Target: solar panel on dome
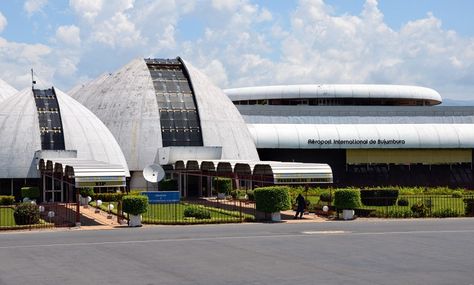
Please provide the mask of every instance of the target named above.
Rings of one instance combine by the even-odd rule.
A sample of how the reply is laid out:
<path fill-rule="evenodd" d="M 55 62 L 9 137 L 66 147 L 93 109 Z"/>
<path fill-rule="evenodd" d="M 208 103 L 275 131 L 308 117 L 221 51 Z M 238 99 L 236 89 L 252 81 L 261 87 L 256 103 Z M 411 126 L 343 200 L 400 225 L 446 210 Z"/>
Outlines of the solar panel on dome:
<path fill-rule="evenodd" d="M 201 128 L 194 95 L 185 69 L 182 63 L 176 59 L 145 59 L 153 82 L 157 102 L 160 114 L 160 118 L 163 146 L 202 146 L 203 144 L 201 133 Z"/>
<path fill-rule="evenodd" d="M 43 90 L 33 89 L 33 93 L 37 109 L 39 126 L 41 138 L 41 144 L 42 150 L 64 150 L 65 146 L 60 113 L 59 106 L 54 89 L 54 88 Z"/>

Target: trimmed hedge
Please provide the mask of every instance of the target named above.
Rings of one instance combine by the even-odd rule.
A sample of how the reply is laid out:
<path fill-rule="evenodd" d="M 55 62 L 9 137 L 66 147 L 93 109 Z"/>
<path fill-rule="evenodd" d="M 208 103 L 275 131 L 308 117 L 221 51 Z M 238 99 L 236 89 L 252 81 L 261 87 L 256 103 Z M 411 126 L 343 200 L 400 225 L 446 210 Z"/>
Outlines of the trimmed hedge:
<path fill-rule="evenodd" d="M 22 187 L 21 190 L 21 194 L 22 198 L 37 199 L 40 197 L 40 192 L 38 187 Z"/>
<path fill-rule="evenodd" d="M 232 189 L 232 179 L 228 178 L 216 177 L 216 179 L 214 181 L 214 186 L 217 192 L 219 193 L 230 194 L 230 192 Z"/>
<path fill-rule="evenodd" d="M 262 187 L 254 189 L 254 193 L 256 204 L 256 209 L 261 212 L 270 213 L 282 211 L 290 209 L 291 206 L 289 194 L 289 187 L 285 186 L 272 186 L 268 187 Z"/>
<path fill-rule="evenodd" d="M 117 202 L 122 200 L 122 198 L 127 194 L 123 193 L 93 193 L 95 194 L 91 195 L 92 200 L 101 200 L 104 202 Z"/>
<path fill-rule="evenodd" d="M 177 180 L 169 179 L 164 179 L 158 183 L 158 187 L 159 191 L 177 191 L 178 189 L 178 182 Z"/>
<path fill-rule="evenodd" d="M 349 189 L 340 189 L 342 190 L 337 190 L 335 191 L 334 200 L 334 205 L 337 209 L 342 210 L 349 210 L 359 208 L 361 205 L 360 191 L 359 190 Z"/>
<path fill-rule="evenodd" d="M 209 211 L 199 207 L 193 206 L 189 206 L 184 209 L 184 217 L 193 217 L 197 219 L 210 219 L 211 217 L 211 215 Z"/>
<path fill-rule="evenodd" d="M 399 193 L 399 189 L 384 189 L 368 190 L 360 190 L 360 194 L 362 203 L 366 206 L 391 206 L 395 205 L 398 198 Z"/>
<path fill-rule="evenodd" d="M 79 188 L 79 194 L 83 197 L 85 198 L 86 197 L 90 196 L 91 198 L 93 197 L 95 193 L 94 194 L 93 188 Z"/>
<path fill-rule="evenodd" d="M 24 225 L 35 224 L 39 223 L 40 218 L 40 214 L 38 206 L 36 204 L 26 203 L 22 203 L 17 206 L 16 206 L 13 214 L 15 222 L 18 225 Z"/>
<path fill-rule="evenodd" d="M 13 196 L 1 196 L 0 194 L 0 205 L 13 205 L 15 202 L 15 197 Z"/>
<path fill-rule="evenodd" d="M 146 212 L 148 208 L 148 198 L 147 196 L 139 195 L 127 195 L 122 197 L 122 208 L 123 212 L 125 212 L 131 215 L 138 215 L 142 214 Z"/>

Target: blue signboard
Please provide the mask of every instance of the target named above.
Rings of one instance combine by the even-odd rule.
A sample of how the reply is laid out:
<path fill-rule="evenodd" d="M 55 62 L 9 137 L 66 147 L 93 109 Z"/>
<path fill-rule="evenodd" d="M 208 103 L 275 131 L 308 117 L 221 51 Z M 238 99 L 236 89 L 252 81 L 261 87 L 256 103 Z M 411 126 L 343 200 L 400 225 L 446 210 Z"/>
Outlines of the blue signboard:
<path fill-rule="evenodd" d="M 180 192 L 178 191 L 149 191 L 145 192 L 141 192 L 141 194 L 147 196 L 149 200 L 149 203 L 153 204 L 162 203 L 179 203 L 180 201 Z"/>

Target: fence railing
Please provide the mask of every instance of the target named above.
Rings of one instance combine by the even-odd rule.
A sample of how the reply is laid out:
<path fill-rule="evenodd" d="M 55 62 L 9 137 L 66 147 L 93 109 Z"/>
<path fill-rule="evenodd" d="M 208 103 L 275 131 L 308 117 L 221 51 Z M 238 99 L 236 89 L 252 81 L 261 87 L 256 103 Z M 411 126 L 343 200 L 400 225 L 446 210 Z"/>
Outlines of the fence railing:
<path fill-rule="evenodd" d="M 23 229 L 27 230 L 38 229 L 44 229 L 58 227 L 74 227 L 77 216 L 76 207 L 76 203 L 44 203 L 40 205 L 32 204 L 32 209 L 23 209 L 20 214 L 18 209 L 15 213 L 15 209 L 21 204 L 5 205 L 0 206 L 0 230 L 18 230 Z M 29 213 L 25 213 L 26 210 Z"/>
<path fill-rule="evenodd" d="M 150 204 L 146 213 L 142 215 L 142 219 L 143 223 L 154 224 L 191 224 L 214 223 L 238 223 L 250 221 L 254 221 L 256 216 L 255 203 L 243 200 L 230 200 L 210 198 L 206 199 L 183 200 L 178 203 L 162 203 Z"/>
<path fill-rule="evenodd" d="M 396 218 L 427 217 L 451 217 L 474 216 L 474 194 L 458 196 L 448 195 L 434 195 L 425 194 L 421 195 L 400 195 L 397 197 L 362 197 L 362 206 L 355 210 L 356 215 L 360 217 L 373 217 Z M 323 205 L 327 205 L 332 210 L 338 210 L 333 206 L 334 202 L 324 202 L 319 200 L 319 196 L 315 195 L 308 195 L 304 198 L 309 202 L 307 209 L 311 212 L 321 213 Z"/>

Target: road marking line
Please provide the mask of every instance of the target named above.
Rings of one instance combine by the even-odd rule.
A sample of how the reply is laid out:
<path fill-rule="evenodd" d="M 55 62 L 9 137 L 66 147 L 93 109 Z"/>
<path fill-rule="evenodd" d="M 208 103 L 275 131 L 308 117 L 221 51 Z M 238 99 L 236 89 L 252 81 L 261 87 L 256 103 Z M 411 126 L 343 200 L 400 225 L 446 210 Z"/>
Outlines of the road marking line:
<path fill-rule="evenodd" d="M 303 237 L 311 237 L 324 236 L 329 234 L 338 235 L 343 237 L 353 235 L 379 235 L 402 234 L 428 234 L 451 233 L 474 233 L 474 230 L 442 230 L 440 231 L 405 231 L 383 232 L 361 232 L 339 231 L 309 231 L 296 234 L 257 235 L 251 236 L 235 236 L 213 237 L 191 238 L 163 239 L 141 240 L 111 241 L 82 243 L 62 243 L 27 245 L 0 246 L 0 249 L 13 249 L 28 248 L 47 247 L 78 246 L 106 245 L 123 244 L 143 244 L 150 243 L 173 242 L 182 242 L 205 241 L 227 240 L 240 239 L 286 238 Z"/>
<path fill-rule="evenodd" d="M 301 233 L 308 235 L 326 234 L 338 234 L 351 233 L 351 232 L 340 230 L 334 230 L 332 231 L 304 231 Z"/>

